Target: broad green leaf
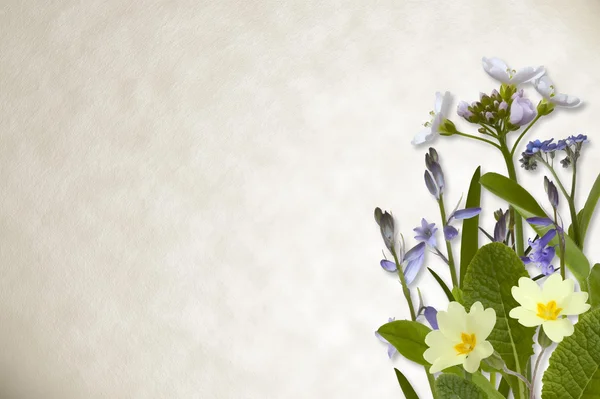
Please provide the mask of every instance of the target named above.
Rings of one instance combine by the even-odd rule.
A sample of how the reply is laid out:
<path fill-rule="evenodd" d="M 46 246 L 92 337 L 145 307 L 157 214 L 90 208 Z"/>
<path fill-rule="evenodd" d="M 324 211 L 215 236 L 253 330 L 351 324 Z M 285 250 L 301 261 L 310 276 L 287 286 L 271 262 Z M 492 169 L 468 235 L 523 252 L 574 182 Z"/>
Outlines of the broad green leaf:
<path fill-rule="evenodd" d="M 589 301 L 593 309 L 600 307 L 600 264 L 595 264 L 590 273 L 588 277 L 588 285 L 590 298 Z"/>
<path fill-rule="evenodd" d="M 385 324 L 379 328 L 378 333 L 397 349 L 400 354 L 406 358 L 417 363 L 426 366 L 430 365 L 423 357 L 423 353 L 429 348 L 425 343 L 425 337 L 432 330 L 424 325 L 414 321 L 398 320 Z"/>
<path fill-rule="evenodd" d="M 453 374 L 441 374 L 436 380 L 435 384 L 436 390 L 440 399 L 487 399 L 487 397 L 481 388 L 480 388 L 473 382 Z"/>
<path fill-rule="evenodd" d="M 453 294 L 445 283 L 435 271 L 428 267 L 429 272 L 431 273 L 434 278 L 438 283 L 443 290 L 447 297 L 450 302 L 454 301 L 455 300 Z"/>
<path fill-rule="evenodd" d="M 585 399 L 600 398 L 600 308 L 585 314 L 575 326 L 574 334 L 564 339 L 556 348 L 550 358 L 548 368 L 543 375 L 542 399 Z"/>
<path fill-rule="evenodd" d="M 583 248 L 585 241 L 585 237 L 592 217 L 594 213 L 595 208 L 600 197 L 600 173 L 597 177 L 584 206 L 578 215 L 579 228 L 580 232 L 581 241 L 581 247 Z"/>
<path fill-rule="evenodd" d="M 472 304 L 478 301 L 482 303 L 485 308 L 491 308 L 495 310 L 497 319 L 495 327 L 487 339 L 502 358 L 509 369 L 523 374 L 528 360 L 533 353 L 532 345 L 535 329 L 522 326 L 518 321 L 508 316 L 510 310 L 519 305 L 513 297 L 511 291 L 512 287 L 518 285 L 519 277 L 529 277 L 521 260 L 510 248 L 501 243 L 491 243 L 482 247 L 476 254 L 468 268 L 465 278 L 463 289 L 464 306 L 468 310 Z M 525 385 L 512 376 L 509 380 L 516 398 L 524 398 Z"/>
<path fill-rule="evenodd" d="M 463 294 L 462 290 L 458 287 L 454 287 L 452 290 L 452 294 L 456 301 L 464 305 Z"/>
<path fill-rule="evenodd" d="M 498 391 L 503 397 L 508 398 L 509 396 L 510 390 L 510 386 L 505 378 L 502 378 L 499 385 L 498 390 Z"/>
<path fill-rule="evenodd" d="M 473 383 L 479 387 L 485 394 L 488 399 L 504 399 L 504 395 L 503 397 L 485 376 L 479 372 L 476 372 L 471 375 Z M 457 367 L 456 366 L 445 370 L 445 373 L 456 375 L 462 377 L 463 375 L 463 371 L 462 367 Z"/>
<path fill-rule="evenodd" d="M 505 200 L 514 207 L 521 216 L 526 219 L 534 216 L 543 217 L 547 217 L 547 215 L 533 197 L 522 187 L 511 179 L 496 173 L 487 173 L 481 177 L 480 182 L 488 191 Z M 587 291 L 587 277 L 590 271 L 590 267 L 589 262 L 583 253 L 568 235 L 565 235 L 566 252 L 565 261 L 570 270 L 579 282 L 582 290 Z M 542 236 L 550 227 L 530 226 L 535 230 L 538 235 Z M 558 237 L 555 237 L 551 244 L 558 245 Z"/>
<path fill-rule="evenodd" d="M 462 286 L 463 280 L 468 266 L 477 251 L 479 247 L 479 215 L 469 219 L 464 220 L 462 226 L 461 250 L 460 267 L 460 285 Z M 478 167 L 475 171 L 471 180 L 466 202 L 465 208 L 471 208 L 480 207 L 481 189 L 479 182 L 481 174 L 481 167 Z"/>
<path fill-rule="evenodd" d="M 404 394 L 405 398 L 406 399 L 419 399 L 418 395 L 417 395 L 412 386 L 408 380 L 398 369 L 394 368 L 399 384 Z"/>

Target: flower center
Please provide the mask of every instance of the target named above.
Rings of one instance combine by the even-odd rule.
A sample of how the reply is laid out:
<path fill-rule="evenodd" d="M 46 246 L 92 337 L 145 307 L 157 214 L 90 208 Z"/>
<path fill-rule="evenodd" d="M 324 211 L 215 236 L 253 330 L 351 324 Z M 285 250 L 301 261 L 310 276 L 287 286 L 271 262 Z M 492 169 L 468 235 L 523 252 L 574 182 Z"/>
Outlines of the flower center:
<path fill-rule="evenodd" d="M 463 332 L 461 335 L 461 343 L 457 344 L 454 348 L 457 352 L 458 355 L 464 355 L 468 354 L 473 351 L 476 345 L 476 338 L 475 334 L 468 334 Z"/>
<path fill-rule="evenodd" d="M 546 304 L 540 303 L 537 304 L 537 316 L 545 320 L 555 320 L 558 318 L 559 314 L 562 310 L 562 308 L 558 308 L 556 303 L 553 299 Z"/>

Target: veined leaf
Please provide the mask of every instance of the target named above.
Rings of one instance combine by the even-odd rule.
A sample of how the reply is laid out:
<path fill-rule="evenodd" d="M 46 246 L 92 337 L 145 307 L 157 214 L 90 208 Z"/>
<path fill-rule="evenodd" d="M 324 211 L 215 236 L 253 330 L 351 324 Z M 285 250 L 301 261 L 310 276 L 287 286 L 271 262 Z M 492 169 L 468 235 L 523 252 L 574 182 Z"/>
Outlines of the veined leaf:
<path fill-rule="evenodd" d="M 468 268 L 463 285 L 463 295 L 465 308 L 468 309 L 473 303 L 480 301 L 486 309 L 491 307 L 495 310 L 497 319 L 495 327 L 487 339 L 502 358 L 509 369 L 524 374 L 526 365 L 529 358 L 533 353 L 533 337 L 535 329 L 522 326 L 517 320 L 508 317 L 510 310 L 519 305 L 513 297 L 511 291 L 512 287 L 517 286 L 519 277 L 529 277 L 521 260 L 510 248 L 501 243 L 491 243 L 482 247 L 476 254 Z M 523 398 L 526 390 L 524 384 L 514 377 L 510 377 L 508 381 L 512 388 L 516 398 Z"/>
<path fill-rule="evenodd" d="M 543 375 L 542 399 L 585 399 L 600 398 L 600 308 L 583 315 L 575 326 L 574 334 L 566 338 L 558 344 L 550 358 L 548 368 Z"/>
<path fill-rule="evenodd" d="M 399 384 L 404 394 L 405 398 L 406 399 L 419 399 L 418 395 L 417 395 L 412 386 L 408 380 L 398 369 L 394 368 Z"/>
<path fill-rule="evenodd" d="M 438 283 L 443 290 L 447 297 L 450 302 L 454 301 L 455 300 L 453 294 L 445 283 L 435 271 L 428 267 L 429 272 L 431 273 L 434 278 Z"/>
<path fill-rule="evenodd" d="M 479 247 L 479 233 L 478 229 L 479 225 L 479 215 L 472 218 L 464 220 L 462 227 L 461 249 L 460 266 L 460 285 L 462 286 L 463 279 L 469 264 L 477 251 Z M 476 208 L 480 207 L 481 189 L 479 182 L 481 174 L 481 167 L 478 167 L 475 171 L 471 180 L 466 202 L 465 208 Z"/>
<path fill-rule="evenodd" d="M 503 397 L 508 398 L 509 396 L 510 390 L 510 386 L 505 378 L 503 377 L 500 382 L 498 389 L 498 391 Z"/>
<path fill-rule="evenodd" d="M 487 399 L 504 399 L 505 397 L 501 395 L 491 383 L 484 375 L 479 372 L 476 372 L 471 375 L 473 383 L 479 387 L 485 394 Z M 463 374 L 463 370 L 462 367 L 457 367 L 456 366 L 445 370 L 445 373 L 456 375 L 462 378 Z"/>
<path fill-rule="evenodd" d="M 578 219 L 581 241 L 581 248 L 583 248 L 588 227 L 595 210 L 595 208 L 600 197 L 600 173 L 597 177 L 584 206 L 578 215 Z"/>
<path fill-rule="evenodd" d="M 378 333 L 397 349 L 400 354 L 406 358 L 417 363 L 426 366 L 430 365 L 423 357 L 423 353 L 429 348 L 425 343 L 425 337 L 432 330 L 424 325 L 414 321 L 398 320 L 385 324 L 379 328 Z"/>
<path fill-rule="evenodd" d="M 453 374 L 441 374 L 436 380 L 435 384 L 436 390 L 440 399 L 487 399 L 487 397 L 483 391 L 473 382 Z"/>
<path fill-rule="evenodd" d="M 486 189 L 501 198 L 510 203 L 523 218 L 540 217 L 547 217 L 547 215 L 533 197 L 522 187 L 511 179 L 496 173 L 488 173 L 481 177 L 480 182 Z M 565 263 L 579 282 L 581 290 L 587 291 L 587 278 L 590 271 L 589 261 L 569 236 L 565 234 L 565 240 L 566 250 Z M 551 228 L 532 225 L 532 227 L 540 237 Z M 558 236 L 551 241 L 551 245 L 558 245 Z"/>

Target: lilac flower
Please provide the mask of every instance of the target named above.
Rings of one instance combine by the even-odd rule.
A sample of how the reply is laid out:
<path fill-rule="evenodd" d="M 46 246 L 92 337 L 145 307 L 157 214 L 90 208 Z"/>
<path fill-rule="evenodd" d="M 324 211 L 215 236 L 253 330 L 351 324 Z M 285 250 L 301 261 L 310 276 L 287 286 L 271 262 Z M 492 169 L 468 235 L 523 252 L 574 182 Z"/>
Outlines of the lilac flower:
<path fill-rule="evenodd" d="M 512 69 L 503 61 L 494 57 L 490 58 L 482 57 L 482 64 L 485 71 L 493 78 L 503 83 L 516 85 L 530 81 L 543 75 L 545 71 L 544 66 L 534 67 L 527 67 L 516 70 Z"/>
<path fill-rule="evenodd" d="M 507 234 L 507 221 L 508 211 L 503 213 L 500 209 L 500 217 L 499 217 L 494 229 L 494 241 L 497 242 L 503 242 L 506 240 Z"/>
<path fill-rule="evenodd" d="M 526 219 L 528 223 L 535 225 L 546 227 L 547 226 L 553 225 L 554 223 L 550 218 L 544 217 L 534 217 Z"/>
<path fill-rule="evenodd" d="M 439 230 L 435 227 L 435 223 L 430 224 L 423 218 L 421 222 L 421 227 L 417 227 L 413 229 L 417 234 L 414 238 L 420 242 L 424 242 L 432 248 L 436 246 L 436 242 L 435 233 Z"/>
<path fill-rule="evenodd" d="M 436 91 L 436 98 L 434 106 L 434 111 L 431 112 L 432 119 L 424 125 L 424 129 L 417 133 L 412 141 L 412 145 L 419 145 L 432 140 L 440 134 L 440 128 L 446 117 L 451 100 L 451 96 L 449 92 L 441 93 Z"/>
<path fill-rule="evenodd" d="M 457 109 L 457 113 L 459 116 L 464 118 L 468 120 L 468 119 L 474 115 L 469 109 L 470 105 L 466 102 L 465 101 L 461 101 L 458 105 Z"/>
<path fill-rule="evenodd" d="M 536 90 L 548 101 L 556 105 L 569 108 L 577 107 L 581 104 L 581 100 L 579 98 L 561 93 L 556 93 L 555 87 L 553 83 L 547 75 L 538 78 L 534 80 L 533 84 Z"/>
<path fill-rule="evenodd" d="M 534 119 L 537 113 L 536 109 L 529 99 L 524 98 L 523 90 L 520 90 L 512 96 L 513 101 L 511 105 L 510 112 L 510 123 L 514 125 L 521 126 L 528 124 Z"/>
<path fill-rule="evenodd" d="M 578 143 L 587 142 L 587 135 L 580 134 L 577 136 L 570 136 L 566 141 L 570 144 L 574 143 Z"/>
<path fill-rule="evenodd" d="M 426 319 L 431 326 L 434 330 L 438 330 L 439 329 L 437 319 L 437 310 L 431 306 L 427 306 L 424 311 L 424 315 Z"/>
<path fill-rule="evenodd" d="M 531 251 L 529 255 L 521 258 L 525 264 L 533 264 L 540 268 L 543 274 L 546 275 L 552 274 L 555 270 L 551 263 L 555 256 L 556 251 L 554 246 L 548 246 L 549 242 L 557 235 L 556 229 L 551 229 L 542 237 L 535 241 L 529 240 L 529 244 L 531 247 Z"/>
<path fill-rule="evenodd" d="M 472 218 L 476 216 L 481 212 L 481 208 L 466 208 L 461 210 L 456 210 L 448 217 L 447 224 L 444 228 L 444 236 L 447 241 L 451 241 L 458 236 L 458 230 L 454 227 L 449 224 L 453 219 L 460 220 L 468 219 Z"/>
<path fill-rule="evenodd" d="M 382 336 L 376 331 L 375 336 L 381 341 L 387 344 L 387 353 L 389 358 L 392 359 L 392 358 L 397 352 L 396 348 L 391 344 Z M 388 323 L 395 321 L 395 318 L 388 318 Z"/>
<path fill-rule="evenodd" d="M 424 242 L 418 244 L 401 257 L 399 260 L 404 267 L 403 271 L 405 279 L 407 285 L 410 285 L 415 279 L 422 267 L 424 262 L 425 252 L 426 246 Z M 380 266 L 386 271 L 391 273 L 399 271 L 395 262 L 384 259 L 380 261 Z"/>
<path fill-rule="evenodd" d="M 394 262 L 387 260 L 384 259 L 380 261 L 380 264 L 383 269 L 389 272 L 397 272 L 397 266 Z"/>
<path fill-rule="evenodd" d="M 458 230 L 454 227 L 450 225 L 448 225 L 443 228 L 445 238 L 447 241 L 451 241 L 452 240 L 458 236 Z"/>

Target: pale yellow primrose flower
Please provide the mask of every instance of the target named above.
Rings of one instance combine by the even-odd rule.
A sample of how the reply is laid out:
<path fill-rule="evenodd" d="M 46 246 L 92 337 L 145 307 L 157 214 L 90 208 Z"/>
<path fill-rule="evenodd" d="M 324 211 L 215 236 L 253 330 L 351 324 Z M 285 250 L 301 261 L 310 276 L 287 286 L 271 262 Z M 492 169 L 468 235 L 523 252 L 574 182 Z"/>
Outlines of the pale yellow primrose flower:
<path fill-rule="evenodd" d="M 482 360 L 492 355 L 494 351 L 492 346 L 486 339 L 490 334 L 496 322 L 496 314 L 493 308 L 484 309 L 481 303 L 477 302 L 472 305 L 468 315 L 463 306 L 457 302 L 450 302 L 447 312 L 441 311 L 437 313 L 437 318 L 439 329 L 430 332 L 425 339 L 425 343 L 430 347 L 424 353 L 424 359 L 432 364 L 429 372 L 436 373 L 449 367 L 461 364 L 467 372 L 473 373 L 477 371 Z"/>
<path fill-rule="evenodd" d="M 516 307 L 509 312 L 510 317 L 518 319 L 519 323 L 527 327 L 543 326 L 543 330 L 550 339 L 555 342 L 561 342 L 564 337 L 572 335 L 574 331 L 573 323 L 565 316 L 572 315 L 579 315 L 590 309 L 590 305 L 586 303 L 589 295 L 585 292 L 574 292 L 574 282 L 570 279 L 563 280 L 559 273 L 550 275 L 541 289 L 536 282 L 529 278 L 521 277 L 516 287 L 512 287 L 512 295 L 521 306 Z"/>

